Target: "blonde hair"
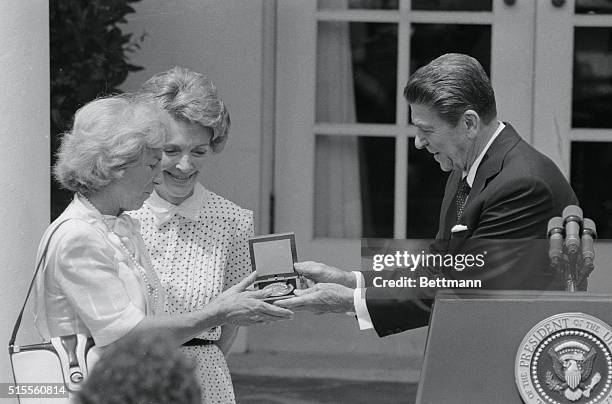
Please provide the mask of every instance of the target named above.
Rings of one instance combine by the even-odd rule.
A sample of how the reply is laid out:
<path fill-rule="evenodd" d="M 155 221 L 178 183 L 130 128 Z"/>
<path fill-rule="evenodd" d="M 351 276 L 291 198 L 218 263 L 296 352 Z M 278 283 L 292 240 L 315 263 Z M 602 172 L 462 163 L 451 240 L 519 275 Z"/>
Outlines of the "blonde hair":
<path fill-rule="evenodd" d="M 211 140 L 211 149 L 218 154 L 223 148 L 227 140 L 231 123 L 229 113 L 224 103 L 218 96 L 216 88 L 212 82 L 205 76 L 189 69 L 178 66 L 154 76 L 143 84 L 142 91 L 158 100 L 164 109 L 172 116 L 177 119 L 182 119 L 192 123 L 196 123 L 213 130 L 213 136 Z"/>
<path fill-rule="evenodd" d="M 146 148 L 161 148 L 167 139 L 167 126 L 165 114 L 156 104 L 149 99 L 131 94 L 122 94 L 96 99 L 83 106 L 76 112 L 72 129 L 64 134 L 57 156 L 57 162 L 54 168 L 54 175 L 64 188 L 87 195 L 98 191 L 123 175 L 123 170 L 136 162 Z"/>

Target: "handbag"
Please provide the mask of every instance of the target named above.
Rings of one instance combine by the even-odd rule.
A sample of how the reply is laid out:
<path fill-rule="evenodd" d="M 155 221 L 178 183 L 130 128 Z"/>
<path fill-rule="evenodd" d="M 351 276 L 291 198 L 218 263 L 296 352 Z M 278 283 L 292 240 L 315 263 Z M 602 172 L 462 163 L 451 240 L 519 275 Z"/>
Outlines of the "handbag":
<path fill-rule="evenodd" d="M 38 403 L 43 396 L 46 404 L 63 404 L 69 402 L 69 396 L 80 389 L 88 374 L 88 363 L 91 367 L 97 357 L 91 349 L 94 345 L 94 339 L 84 334 L 76 334 L 51 338 L 47 341 L 41 343 L 26 345 L 16 345 L 15 341 L 22 319 L 25 308 L 38 274 L 45 260 L 50 241 L 55 232 L 61 225 L 71 219 L 66 219 L 57 225 L 48 238 L 44 249 L 39 259 L 22 308 L 16 321 L 8 346 L 11 364 L 15 385 L 13 390 L 17 395 L 20 404 Z"/>

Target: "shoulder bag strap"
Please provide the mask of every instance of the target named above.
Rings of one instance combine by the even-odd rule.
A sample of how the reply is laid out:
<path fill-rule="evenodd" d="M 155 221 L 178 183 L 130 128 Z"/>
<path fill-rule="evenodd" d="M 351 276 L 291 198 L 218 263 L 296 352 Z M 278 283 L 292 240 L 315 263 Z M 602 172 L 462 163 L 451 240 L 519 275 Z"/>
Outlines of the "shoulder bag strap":
<path fill-rule="evenodd" d="M 21 310 L 15 323 L 11 337 L 9 341 L 9 352 L 13 353 L 12 351 L 14 344 L 22 319 L 23 314 L 28 300 L 30 295 L 38 273 L 42 265 L 45 260 L 49 245 L 53 235 L 62 224 L 66 222 L 71 219 L 65 219 L 56 225 L 56 226 L 52 231 L 47 239 L 45 247 L 36 265 L 36 269 L 28 290 L 26 297 Z"/>

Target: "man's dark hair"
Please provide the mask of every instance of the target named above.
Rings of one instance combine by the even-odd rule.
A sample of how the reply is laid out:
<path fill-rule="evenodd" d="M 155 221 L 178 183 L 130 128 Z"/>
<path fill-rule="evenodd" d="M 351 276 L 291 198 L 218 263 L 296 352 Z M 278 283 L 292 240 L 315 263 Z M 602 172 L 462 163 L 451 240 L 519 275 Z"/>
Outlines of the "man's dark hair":
<path fill-rule="evenodd" d="M 404 94 L 409 104 L 422 104 L 433 108 L 450 125 L 455 126 L 464 112 L 469 109 L 475 110 L 486 125 L 497 116 L 495 97 L 491 83 L 485 71 L 477 60 L 467 55 L 454 53 L 448 53 L 437 58 L 414 72 L 411 76 L 404 90 Z"/>
<path fill-rule="evenodd" d="M 77 404 L 154 404 L 159 403 L 198 404 L 202 402 L 201 390 L 195 374 L 193 362 L 181 353 L 179 348 L 170 343 L 164 333 L 150 333 L 124 337 L 109 347 L 96 364 L 77 396 Z"/>

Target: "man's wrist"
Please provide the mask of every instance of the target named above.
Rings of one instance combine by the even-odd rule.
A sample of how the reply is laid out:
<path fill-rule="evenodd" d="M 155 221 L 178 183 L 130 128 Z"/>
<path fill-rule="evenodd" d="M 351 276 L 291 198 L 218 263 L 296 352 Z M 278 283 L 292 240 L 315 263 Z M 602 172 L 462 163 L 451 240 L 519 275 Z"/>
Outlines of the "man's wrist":
<path fill-rule="evenodd" d="M 353 272 L 344 272 L 343 275 L 342 285 L 347 287 L 351 289 L 355 289 L 357 286 L 357 282 L 355 276 Z"/>
<path fill-rule="evenodd" d="M 343 312 L 348 313 L 353 312 L 353 314 L 355 310 L 354 303 L 354 298 L 355 288 L 345 287 L 347 288 L 343 288 L 342 298 L 343 306 L 344 304 Z"/>

